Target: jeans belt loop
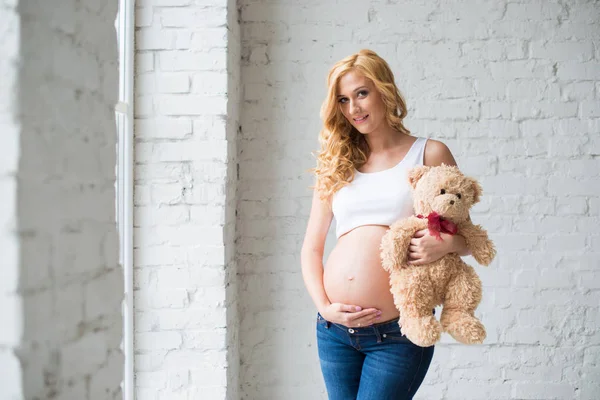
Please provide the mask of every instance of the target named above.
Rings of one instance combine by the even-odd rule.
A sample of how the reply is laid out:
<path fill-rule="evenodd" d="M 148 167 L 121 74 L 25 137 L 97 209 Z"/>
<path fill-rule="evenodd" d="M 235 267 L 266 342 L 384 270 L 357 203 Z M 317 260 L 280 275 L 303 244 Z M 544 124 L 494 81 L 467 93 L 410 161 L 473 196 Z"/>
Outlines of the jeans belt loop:
<path fill-rule="evenodd" d="M 381 333 L 377 327 L 374 328 L 374 329 L 376 337 L 377 337 L 377 343 L 381 343 L 382 342 L 382 338 Z"/>

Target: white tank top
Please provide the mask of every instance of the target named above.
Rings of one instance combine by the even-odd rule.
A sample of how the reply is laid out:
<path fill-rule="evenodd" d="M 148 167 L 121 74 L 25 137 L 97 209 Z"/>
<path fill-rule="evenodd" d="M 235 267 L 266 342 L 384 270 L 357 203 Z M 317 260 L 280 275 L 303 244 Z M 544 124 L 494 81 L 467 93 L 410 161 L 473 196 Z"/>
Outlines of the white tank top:
<path fill-rule="evenodd" d="M 415 141 L 404 158 L 394 167 L 381 171 L 370 173 L 362 173 L 355 169 L 355 179 L 334 194 L 332 201 L 332 209 L 336 222 L 336 239 L 357 227 L 365 225 L 384 225 L 389 226 L 398 219 L 414 215 L 412 194 L 408 181 L 407 171 L 414 166 L 423 165 L 424 151 L 427 138 L 417 137 Z"/>

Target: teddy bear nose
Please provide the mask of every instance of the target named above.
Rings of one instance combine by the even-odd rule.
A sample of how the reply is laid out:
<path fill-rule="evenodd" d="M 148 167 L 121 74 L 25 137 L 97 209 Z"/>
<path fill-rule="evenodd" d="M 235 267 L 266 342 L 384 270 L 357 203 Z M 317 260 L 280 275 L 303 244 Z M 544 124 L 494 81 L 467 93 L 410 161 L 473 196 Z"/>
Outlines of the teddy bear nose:
<path fill-rule="evenodd" d="M 451 200 L 450 203 L 452 205 L 454 205 L 455 202 L 453 201 L 455 200 Z"/>

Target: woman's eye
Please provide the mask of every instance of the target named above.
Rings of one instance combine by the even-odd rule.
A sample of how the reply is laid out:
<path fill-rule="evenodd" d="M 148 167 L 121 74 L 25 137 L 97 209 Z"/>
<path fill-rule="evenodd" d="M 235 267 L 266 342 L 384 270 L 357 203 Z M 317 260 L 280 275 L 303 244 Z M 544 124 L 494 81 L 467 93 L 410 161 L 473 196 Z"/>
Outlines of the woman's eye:
<path fill-rule="evenodd" d="M 363 97 L 367 95 L 368 93 L 368 91 L 364 90 L 362 90 L 358 92 L 359 97 L 360 96 L 362 95 Z"/>
<path fill-rule="evenodd" d="M 445 189 L 441 189 L 441 192 L 440 192 L 442 195 L 446 193 Z"/>
<path fill-rule="evenodd" d="M 455 195 L 460 199 L 461 199 L 461 195 L 462 194 L 458 193 Z"/>
<path fill-rule="evenodd" d="M 344 101 L 348 99 L 345 98 L 341 98 L 340 100 L 339 98 L 339 103 L 343 104 L 346 102 Z"/>

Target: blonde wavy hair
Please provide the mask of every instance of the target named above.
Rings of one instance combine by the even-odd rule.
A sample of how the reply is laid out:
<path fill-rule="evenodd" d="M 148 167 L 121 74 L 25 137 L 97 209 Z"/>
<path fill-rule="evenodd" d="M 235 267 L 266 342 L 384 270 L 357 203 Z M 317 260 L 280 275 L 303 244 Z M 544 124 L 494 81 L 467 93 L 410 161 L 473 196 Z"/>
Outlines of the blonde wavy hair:
<path fill-rule="evenodd" d="M 337 98 L 337 91 L 340 78 L 351 71 L 357 71 L 372 81 L 380 94 L 386 107 L 386 120 L 389 125 L 402 134 L 410 135 L 410 131 L 401 123 L 407 114 L 407 107 L 403 97 L 395 83 L 394 76 L 387 62 L 370 49 L 364 49 L 339 61 L 330 69 L 327 81 L 328 88 L 326 97 L 321 107 L 320 116 L 323 121 L 323 127 L 319 135 L 320 151 L 316 154 L 317 162 L 317 167 L 309 170 L 316 175 L 316 185 L 310 188 L 319 190 L 319 195 L 322 200 L 329 200 L 333 194 L 354 179 L 354 168 L 360 168 L 367 161 L 370 151 L 364 135 L 357 131 L 346 118 L 343 114 Z"/>

